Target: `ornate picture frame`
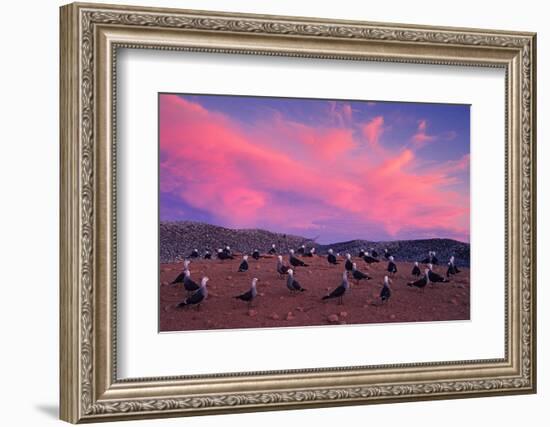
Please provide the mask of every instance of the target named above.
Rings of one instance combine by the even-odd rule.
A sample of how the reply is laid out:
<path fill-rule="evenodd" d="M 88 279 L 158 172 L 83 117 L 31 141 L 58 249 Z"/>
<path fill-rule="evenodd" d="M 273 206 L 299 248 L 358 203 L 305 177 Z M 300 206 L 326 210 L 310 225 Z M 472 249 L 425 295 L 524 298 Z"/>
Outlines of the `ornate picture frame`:
<path fill-rule="evenodd" d="M 530 393 L 536 392 L 536 115 L 536 35 L 531 33 L 360 22 L 76 3 L 61 7 L 60 68 L 61 203 L 60 236 L 60 418 L 71 423 L 299 408 Z M 505 223 L 505 357 L 498 359 L 331 368 L 169 377 L 118 379 L 116 319 L 117 307 L 116 158 L 116 72 L 117 48 L 205 52 L 423 64 L 461 65 L 503 68 L 506 74 L 505 165 L 506 208 Z"/>

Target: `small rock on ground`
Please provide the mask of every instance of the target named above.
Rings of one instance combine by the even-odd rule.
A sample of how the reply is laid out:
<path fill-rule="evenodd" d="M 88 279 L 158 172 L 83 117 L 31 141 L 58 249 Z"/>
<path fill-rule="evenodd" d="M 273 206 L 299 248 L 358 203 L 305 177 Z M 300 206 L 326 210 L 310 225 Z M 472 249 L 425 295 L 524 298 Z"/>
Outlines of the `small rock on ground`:
<path fill-rule="evenodd" d="M 339 318 L 337 314 L 332 314 L 327 317 L 329 323 L 337 323 L 339 322 Z"/>

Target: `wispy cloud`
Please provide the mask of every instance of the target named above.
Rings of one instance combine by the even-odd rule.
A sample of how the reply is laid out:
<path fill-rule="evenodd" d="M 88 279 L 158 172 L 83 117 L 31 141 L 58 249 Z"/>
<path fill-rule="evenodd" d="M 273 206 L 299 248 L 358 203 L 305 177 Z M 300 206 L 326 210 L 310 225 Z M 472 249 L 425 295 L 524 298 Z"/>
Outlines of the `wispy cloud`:
<path fill-rule="evenodd" d="M 362 127 L 363 134 L 371 147 L 375 148 L 379 146 L 379 142 L 382 135 L 384 131 L 384 116 L 376 116 L 367 123 Z"/>
<path fill-rule="evenodd" d="M 415 148 L 419 148 L 430 142 L 436 141 L 436 135 L 431 135 L 427 133 L 427 127 L 428 125 L 426 120 L 420 120 L 418 126 L 417 132 L 412 136 L 412 140 Z"/>
<path fill-rule="evenodd" d="M 411 138 L 414 148 L 420 148 L 424 146 L 429 143 L 436 141 L 440 139 L 445 140 L 453 140 L 458 134 L 454 131 L 446 131 L 440 134 L 432 134 L 428 133 L 428 122 L 426 119 L 418 120 L 418 125 L 416 133 Z"/>
<path fill-rule="evenodd" d="M 329 116 L 333 123 L 339 126 L 345 126 L 351 123 L 353 114 L 352 106 L 349 103 L 340 101 L 327 101 L 329 109 Z"/>

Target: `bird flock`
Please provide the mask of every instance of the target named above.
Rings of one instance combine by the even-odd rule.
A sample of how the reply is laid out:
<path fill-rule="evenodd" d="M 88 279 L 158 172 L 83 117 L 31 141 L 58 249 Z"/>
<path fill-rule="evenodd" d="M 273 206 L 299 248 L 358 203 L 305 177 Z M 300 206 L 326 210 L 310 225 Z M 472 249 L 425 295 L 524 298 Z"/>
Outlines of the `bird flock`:
<path fill-rule="evenodd" d="M 276 258 L 275 270 L 281 280 L 286 277 L 286 287 L 292 295 L 298 295 L 307 291 L 297 279 L 298 271 L 310 268 L 306 258 L 321 257 L 315 253 L 315 247 L 307 249 L 305 245 L 288 251 L 288 263 L 285 263 L 284 257 L 274 243 L 264 256 L 257 248 L 251 254 L 252 259 L 257 260 L 263 257 Z M 356 287 L 362 281 L 369 281 L 373 278 L 359 269 L 351 254 L 347 252 L 343 257 L 329 248 L 326 258 L 327 264 L 331 266 L 338 266 L 343 262 L 341 280 L 329 293 L 319 297 L 319 301 L 336 300 L 339 305 L 344 304 L 344 298 L 351 290 L 350 279 Z M 412 288 L 418 288 L 422 293 L 430 285 L 449 282 L 453 276 L 461 272 L 455 265 L 455 259 L 452 255 L 447 263 L 447 270 L 445 276 L 434 271 L 434 266 L 439 264 L 435 251 L 429 251 L 428 256 L 420 261 L 416 261 L 410 273 L 412 280 L 402 284 Z M 197 259 L 201 257 L 198 249 L 194 249 L 184 261 L 183 270 L 172 282 L 173 285 L 183 286 L 187 296 L 175 306 L 181 308 L 195 306 L 199 311 L 202 304 L 207 300 L 208 294 L 207 284 L 210 278 L 203 276 L 198 284 L 192 279 L 190 266 L 193 259 Z M 379 303 L 384 306 L 391 298 L 393 290 L 392 279 L 398 271 L 398 265 L 393 254 L 387 248 L 380 256 L 373 247 L 369 250 L 361 249 L 356 257 L 363 261 L 367 270 L 371 264 L 383 262 L 387 263 L 383 280 L 380 286 Z M 259 279 L 254 277 L 248 290 L 232 297 L 246 303 L 249 309 L 258 295 L 257 287 Z M 238 258 L 228 245 L 216 251 L 216 259 L 223 261 L 230 261 Z M 249 254 L 243 254 L 236 269 L 237 273 L 243 273 L 249 271 Z M 206 249 L 201 258 L 209 260 L 214 259 L 210 251 Z M 419 264 L 425 265 L 423 273 Z"/>

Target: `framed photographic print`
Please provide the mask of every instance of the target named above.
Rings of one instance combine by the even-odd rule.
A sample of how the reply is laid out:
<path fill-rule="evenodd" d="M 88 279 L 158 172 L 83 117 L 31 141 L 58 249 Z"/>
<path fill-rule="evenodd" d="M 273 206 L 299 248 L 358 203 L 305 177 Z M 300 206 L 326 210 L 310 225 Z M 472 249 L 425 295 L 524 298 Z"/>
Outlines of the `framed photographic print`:
<path fill-rule="evenodd" d="M 535 33 L 450 28 L 73 3 L 61 8 L 61 418 L 72 423 L 84 422 L 527 393 L 536 391 L 536 333 Z"/>

